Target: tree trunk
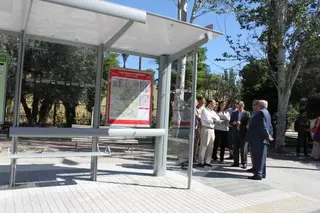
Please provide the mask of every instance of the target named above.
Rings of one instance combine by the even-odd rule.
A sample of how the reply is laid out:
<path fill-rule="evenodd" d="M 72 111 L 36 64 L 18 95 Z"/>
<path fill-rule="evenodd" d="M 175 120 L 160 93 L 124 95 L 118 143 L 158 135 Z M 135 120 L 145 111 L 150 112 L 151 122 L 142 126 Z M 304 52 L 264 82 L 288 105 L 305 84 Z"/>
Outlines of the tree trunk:
<path fill-rule="evenodd" d="M 183 56 L 178 62 L 179 63 L 177 73 L 176 82 L 175 89 L 176 87 L 174 102 L 174 117 L 173 122 L 175 123 L 174 125 L 178 128 L 180 128 L 180 124 L 182 119 L 181 110 L 182 112 L 182 104 L 184 101 L 185 78 L 186 72 L 186 68 L 187 56 Z M 187 9 L 188 1 L 186 0 L 179 0 L 178 3 L 178 19 L 182 21 L 186 22 L 187 16 Z"/>
<path fill-rule="evenodd" d="M 276 146 L 277 152 L 283 153 L 282 152 L 284 151 L 285 141 L 286 126 L 287 116 L 288 102 L 289 104 L 290 93 L 284 92 L 278 92 L 278 108 L 276 126 Z"/>
<path fill-rule="evenodd" d="M 34 123 L 34 125 L 37 121 L 38 112 L 39 102 L 39 97 L 36 91 L 34 91 L 33 94 L 32 110 L 32 123 Z"/>
<path fill-rule="evenodd" d="M 65 108 L 66 125 L 66 127 L 67 127 L 71 128 L 73 123 L 74 123 L 76 115 L 76 106 L 73 104 L 64 104 Z"/>
<path fill-rule="evenodd" d="M 33 121 L 32 116 L 31 110 L 28 106 L 25 98 L 22 93 L 21 98 L 21 103 L 24 109 L 26 115 L 27 121 L 29 125 L 33 124 L 32 121 Z"/>
<path fill-rule="evenodd" d="M 286 63 L 286 52 L 285 39 L 287 11 L 288 1 L 272 1 L 276 8 L 278 8 L 275 13 L 276 21 L 275 20 L 276 26 L 275 24 L 276 34 L 276 43 L 278 48 L 277 57 L 277 61 L 276 59 L 277 65 L 276 67 L 277 71 L 277 80 L 278 102 L 277 122 L 276 133 L 276 147 L 278 152 L 282 153 L 285 145 L 286 122 L 288 105 L 291 90 L 292 86 L 291 85 L 291 81 L 288 85 L 287 81 L 288 73 Z M 272 73 L 275 70 L 271 70 Z"/>
<path fill-rule="evenodd" d="M 48 114 L 50 111 L 52 106 L 52 102 L 50 98 L 49 97 L 45 99 L 44 99 L 41 104 L 39 115 L 39 123 L 43 125 L 47 123 L 47 118 Z"/>
<path fill-rule="evenodd" d="M 55 101 L 54 105 L 53 118 L 53 126 L 57 125 L 56 124 L 57 108 L 57 104 Z"/>

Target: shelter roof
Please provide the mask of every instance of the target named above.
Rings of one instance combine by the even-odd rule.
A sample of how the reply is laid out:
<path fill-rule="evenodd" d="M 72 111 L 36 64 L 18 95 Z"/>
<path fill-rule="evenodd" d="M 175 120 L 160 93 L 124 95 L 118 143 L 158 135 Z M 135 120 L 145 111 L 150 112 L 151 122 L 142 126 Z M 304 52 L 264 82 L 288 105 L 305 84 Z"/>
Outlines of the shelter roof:
<path fill-rule="evenodd" d="M 173 60 L 180 56 L 192 51 L 195 46 L 200 46 L 221 33 L 212 30 L 207 28 L 186 23 L 166 17 L 108 2 L 95 0 L 0 0 L 0 31 L 15 35 L 17 35 L 23 31 L 28 38 L 58 43 L 88 47 L 96 47 L 103 44 L 106 50 L 153 58 L 157 58 L 161 55 L 170 55 Z"/>

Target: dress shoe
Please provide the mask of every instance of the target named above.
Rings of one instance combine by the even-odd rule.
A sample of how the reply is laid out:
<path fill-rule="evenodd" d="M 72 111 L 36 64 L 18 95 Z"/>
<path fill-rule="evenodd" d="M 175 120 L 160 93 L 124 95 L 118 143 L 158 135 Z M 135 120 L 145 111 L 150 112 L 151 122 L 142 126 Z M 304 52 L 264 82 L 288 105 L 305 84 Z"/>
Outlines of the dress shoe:
<path fill-rule="evenodd" d="M 197 165 L 202 168 L 204 168 L 205 165 L 200 163 Z"/>
<path fill-rule="evenodd" d="M 208 163 L 204 164 L 204 166 L 211 167 L 213 166 L 210 164 L 206 164 Z"/>
<path fill-rule="evenodd" d="M 255 176 L 248 177 L 248 179 L 255 180 L 262 180 L 262 177 L 257 175 L 253 175 Z"/>
<path fill-rule="evenodd" d="M 255 169 L 253 168 L 251 168 L 247 170 L 247 172 L 254 173 L 255 171 Z"/>
<path fill-rule="evenodd" d="M 247 169 L 247 164 L 242 164 L 242 168 L 241 166 L 242 169 Z"/>
<path fill-rule="evenodd" d="M 231 167 L 239 167 L 239 164 L 232 164 Z"/>

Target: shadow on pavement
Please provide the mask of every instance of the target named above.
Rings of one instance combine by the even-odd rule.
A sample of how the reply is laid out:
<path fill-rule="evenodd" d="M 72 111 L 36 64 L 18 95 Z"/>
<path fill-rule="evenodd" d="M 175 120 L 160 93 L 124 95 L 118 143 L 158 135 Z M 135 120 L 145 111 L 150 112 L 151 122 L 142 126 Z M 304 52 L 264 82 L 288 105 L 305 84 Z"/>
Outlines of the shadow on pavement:
<path fill-rule="evenodd" d="M 99 182 L 111 184 L 120 185 L 137 186 L 143 187 L 154 188 L 172 189 L 177 189 L 182 190 L 180 189 L 185 189 L 187 190 L 186 186 L 185 188 L 172 186 L 166 185 L 168 186 L 161 185 L 163 186 L 159 185 L 152 185 L 137 183 L 124 183 L 109 181 L 99 181 Z"/>
<path fill-rule="evenodd" d="M 274 168 L 287 169 L 302 170 L 316 171 L 320 172 L 320 170 L 319 169 L 305 168 L 292 167 L 280 166 L 266 166 L 269 168 Z"/>
<path fill-rule="evenodd" d="M 77 180 L 90 181 L 90 169 L 75 168 L 56 166 L 52 164 L 32 164 L 30 165 L 18 165 L 17 168 L 16 185 L 15 189 L 19 188 L 44 187 L 56 186 L 67 185 L 77 185 Z M 103 170 L 98 170 L 98 176 L 118 175 L 139 176 L 153 176 L 153 174 L 143 172 Z M 9 180 L 10 176 L 9 169 L 10 171 L 9 165 L 0 165 L 0 190 L 8 189 Z"/>
<path fill-rule="evenodd" d="M 246 178 L 252 175 L 252 174 L 243 169 L 239 169 L 231 167 L 224 166 L 220 165 L 222 166 L 218 166 L 211 168 L 213 169 L 202 169 L 198 170 L 193 173 L 194 176 L 198 176 L 210 178 L 227 178 L 244 179 L 248 179 Z"/>
<path fill-rule="evenodd" d="M 295 155 L 295 154 L 291 152 L 283 154 L 279 154 L 271 151 L 272 152 L 268 153 L 268 158 L 274 159 L 277 160 L 291 161 L 298 162 L 305 164 L 314 166 L 320 169 L 320 163 L 319 161 L 315 161 L 310 158 L 312 157 L 307 157 L 301 156 L 299 157 Z M 299 169 L 304 169 L 302 168 L 296 168 Z M 306 169 L 307 171 L 307 168 Z"/>

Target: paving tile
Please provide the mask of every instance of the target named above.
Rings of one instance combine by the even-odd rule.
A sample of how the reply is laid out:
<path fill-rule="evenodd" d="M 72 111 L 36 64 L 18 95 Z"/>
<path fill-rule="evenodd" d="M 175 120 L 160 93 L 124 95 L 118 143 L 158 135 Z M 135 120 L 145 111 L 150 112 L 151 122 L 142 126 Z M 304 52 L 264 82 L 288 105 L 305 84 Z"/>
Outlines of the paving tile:
<path fill-rule="evenodd" d="M 98 182 L 89 182 L 89 163 L 83 163 L 72 166 L 61 164 L 57 164 L 49 166 L 38 166 L 27 165 L 28 170 L 20 170 L 18 180 L 23 183 L 18 189 L 12 190 L 3 188 L 0 192 L 0 206 L 4 208 L 6 212 L 36 212 L 67 213 L 77 212 L 81 213 L 130 212 L 178 212 L 199 212 L 203 213 L 210 212 L 270 212 L 294 212 L 303 209 L 307 212 L 316 212 L 320 207 L 318 200 L 293 192 L 281 190 L 271 186 L 266 182 L 256 182 L 240 178 L 232 174 L 231 178 L 226 174 L 218 174 L 222 177 L 212 176 L 211 171 L 198 171 L 194 176 L 191 190 L 187 190 L 187 179 L 184 172 L 168 171 L 166 177 L 154 177 L 151 170 L 143 165 L 132 166 L 126 160 L 126 167 L 112 163 L 99 163 Z"/>

